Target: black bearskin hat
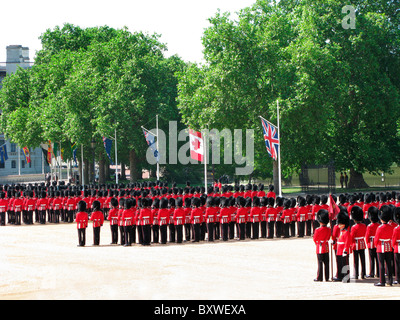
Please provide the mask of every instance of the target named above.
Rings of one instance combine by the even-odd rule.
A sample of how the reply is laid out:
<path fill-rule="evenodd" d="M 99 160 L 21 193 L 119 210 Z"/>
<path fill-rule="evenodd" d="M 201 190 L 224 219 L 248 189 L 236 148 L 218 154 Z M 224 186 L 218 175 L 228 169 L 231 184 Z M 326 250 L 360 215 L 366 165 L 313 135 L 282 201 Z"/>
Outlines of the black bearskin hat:
<path fill-rule="evenodd" d="M 391 207 L 387 205 L 383 205 L 380 209 L 379 217 L 381 221 L 388 222 L 393 218 L 393 216 L 392 208 Z"/>
<path fill-rule="evenodd" d="M 356 205 L 352 207 L 351 212 L 351 217 L 354 221 L 361 222 L 363 219 L 363 210 L 358 206 Z"/>
<path fill-rule="evenodd" d="M 320 209 L 317 213 L 317 221 L 323 224 L 327 225 L 329 222 L 329 212 L 325 209 Z"/>
<path fill-rule="evenodd" d="M 81 199 L 78 203 L 78 204 L 77 208 L 78 212 L 82 212 L 86 210 L 86 202 L 82 200 Z"/>

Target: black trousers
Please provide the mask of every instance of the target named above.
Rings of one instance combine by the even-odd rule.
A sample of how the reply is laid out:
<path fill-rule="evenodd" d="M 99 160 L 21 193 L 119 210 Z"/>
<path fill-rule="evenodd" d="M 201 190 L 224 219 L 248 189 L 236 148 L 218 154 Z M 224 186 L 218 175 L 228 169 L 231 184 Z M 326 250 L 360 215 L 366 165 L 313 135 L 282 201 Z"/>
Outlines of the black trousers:
<path fill-rule="evenodd" d="M 260 224 L 261 234 L 261 238 L 266 238 L 267 236 L 267 222 L 265 221 L 261 221 Z"/>
<path fill-rule="evenodd" d="M 281 221 L 276 221 L 275 223 L 275 227 L 276 231 L 275 234 L 277 238 L 280 238 L 282 236 L 283 222 Z"/>
<path fill-rule="evenodd" d="M 175 243 L 175 226 L 172 222 L 172 224 L 169 224 L 169 241 L 173 243 L 174 241 Z"/>
<path fill-rule="evenodd" d="M 209 222 L 211 223 L 207 223 L 208 237 L 208 241 L 214 241 L 215 224 L 214 222 Z"/>
<path fill-rule="evenodd" d="M 369 255 L 369 262 L 370 270 L 369 275 L 372 277 L 376 276 L 374 275 L 379 275 L 379 264 L 377 256 L 376 248 L 371 248 L 373 249 L 368 249 Z"/>
<path fill-rule="evenodd" d="M 191 239 L 191 225 L 190 223 L 186 223 L 184 226 L 185 230 L 185 239 L 186 241 L 190 241 Z"/>
<path fill-rule="evenodd" d="M 153 239 L 153 243 L 159 243 L 159 230 L 160 226 L 157 224 L 156 224 L 152 226 Z"/>
<path fill-rule="evenodd" d="M 165 224 L 160 226 L 160 232 L 161 244 L 166 244 L 167 242 L 167 229 L 168 225 Z"/>
<path fill-rule="evenodd" d="M 78 242 L 79 246 L 85 246 L 86 242 L 86 228 L 80 228 L 82 229 L 78 229 Z"/>
<path fill-rule="evenodd" d="M 223 241 L 227 241 L 229 237 L 229 223 L 221 223 L 221 229 L 222 239 Z"/>
<path fill-rule="evenodd" d="M 395 280 L 400 283 L 400 253 L 394 253 L 394 259 L 395 275 Z"/>
<path fill-rule="evenodd" d="M 178 243 L 182 243 L 183 241 L 183 225 L 177 225 L 175 226 L 176 236 L 176 242 Z"/>
<path fill-rule="evenodd" d="M 133 243 L 134 233 L 133 226 L 125 226 L 123 227 L 124 233 L 124 245 L 129 246 Z"/>
<path fill-rule="evenodd" d="M 1 212 L 0 215 L 0 221 L 2 226 L 5 226 L 6 222 L 5 217 L 5 212 Z"/>
<path fill-rule="evenodd" d="M 110 225 L 111 234 L 112 242 L 110 243 L 114 244 L 117 244 L 118 242 L 118 225 L 116 224 L 114 225 Z"/>
<path fill-rule="evenodd" d="M 283 237 L 285 238 L 289 238 L 290 234 L 289 229 L 290 231 L 290 225 L 292 224 L 288 223 L 284 223 L 283 226 Z"/>
<path fill-rule="evenodd" d="M 192 241 L 196 242 L 199 242 L 201 237 L 201 224 L 197 223 L 193 224 L 193 228 L 194 240 Z"/>
<path fill-rule="evenodd" d="M 259 224 L 261 223 L 257 222 L 253 222 L 252 224 L 251 222 L 252 228 L 252 239 L 258 239 L 259 237 Z"/>
<path fill-rule="evenodd" d="M 100 243 L 100 231 L 101 227 L 93 227 L 93 244 L 95 245 L 99 245 Z"/>
<path fill-rule="evenodd" d="M 119 226 L 120 234 L 121 241 L 120 243 L 121 245 L 125 244 L 125 237 L 124 228 L 123 226 Z"/>
<path fill-rule="evenodd" d="M 321 254 L 317 254 L 318 267 L 317 272 L 317 278 L 315 278 L 319 281 L 323 281 L 323 277 L 325 277 L 325 281 L 328 281 L 329 279 L 329 271 L 330 273 L 329 264 L 329 252 Z"/>
<path fill-rule="evenodd" d="M 21 223 L 21 212 L 19 211 L 20 212 L 15 212 L 15 225 L 20 225 Z"/>
<path fill-rule="evenodd" d="M 271 221 L 269 222 L 268 223 L 268 233 L 267 238 L 272 239 L 274 236 L 275 221 Z"/>
<path fill-rule="evenodd" d="M 151 241 L 151 225 L 148 224 L 146 225 L 141 226 L 142 233 L 143 237 L 143 245 L 150 245 Z"/>
<path fill-rule="evenodd" d="M 340 255 L 336 255 L 337 269 L 337 278 L 343 281 L 348 282 L 350 281 L 349 274 L 350 276 L 349 267 L 349 257 L 347 254 L 346 256 Z"/>
<path fill-rule="evenodd" d="M 246 223 L 240 223 L 238 224 L 239 230 L 239 240 L 245 240 L 246 232 Z"/>
<path fill-rule="evenodd" d="M 298 237 L 304 237 L 305 231 L 305 221 L 300 221 L 297 223 L 298 231 Z"/>
<path fill-rule="evenodd" d="M 236 224 L 234 221 L 231 221 L 229 224 L 229 239 L 234 239 L 235 232 L 235 228 Z"/>
<path fill-rule="evenodd" d="M 361 264 L 361 277 L 364 278 L 366 274 L 366 268 L 365 253 L 365 249 L 360 249 L 362 250 L 355 250 L 353 251 L 354 265 L 354 272 L 356 279 L 360 275 L 359 272 L 359 261 Z"/>
<path fill-rule="evenodd" d="M 386 252 L 382 253 L 378 253 L 379 269 L 379 273 L 380 283 L 386 283 L 385 271 L 387 272 L 388 278 L 388 283 L 392 283 L 393 281 L 392 268 L 392 261 L 393 253 L 391 252 Z"/>

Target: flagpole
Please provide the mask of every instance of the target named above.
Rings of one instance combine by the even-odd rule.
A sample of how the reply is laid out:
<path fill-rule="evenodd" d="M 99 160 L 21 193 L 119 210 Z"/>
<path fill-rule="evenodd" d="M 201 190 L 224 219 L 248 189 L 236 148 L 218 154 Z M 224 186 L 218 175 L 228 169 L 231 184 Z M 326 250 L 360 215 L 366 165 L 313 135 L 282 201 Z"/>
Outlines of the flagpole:
<path fill-rule="evenodd" d="M 206 135 L 204 131 L 203 132 L 203 150 L 204 168 L 204 172 L 205 190 L 206 195 L 208 190 L 207 185 L 207 150 Z"/>
<path fill-rule="evenodd" d="M 278 172 L 279 192 L 279 196 L 282 197 L 281 177 L 281 152 L 282 152 L 280 136 L 280 119 L 279 104 L 279 100 L 277 100 L 277 118 L 278 136 L 279 145 L 278 160 Z"/>
<path fill-rule="evenodd" d="M 159 150 L 159 130 L 158 119 L 158 115 L 156 115 L 156 119 L 157 141 L 156 140 L 157 153 Z M 161 179 L 160 178 L 159 173 L 159 160 L 157 160 L 157 180 Z"/>
<path fill-rule="evenodd" d="M 21 175 L 21 166 L 20 153 L 21 149 L 18 145 L 18 175 Z"/>
<path fill-rule="evenodd" d="M 82 174 L 81 181 L 83 187 L 85 185 L 84 176 L 84 169 L 83 154 L 83 143 L 81 146 L 81 164 L 82 162 L 81 167 L 81 176 Z"/>
<path fill-rule="evenodd" d="M 116 127 L 115 129 L 115 164 L 116 168 L 115 171 L 116 183 L 118 186 L 118 166 L 117 149 L 117 138 Z"/>

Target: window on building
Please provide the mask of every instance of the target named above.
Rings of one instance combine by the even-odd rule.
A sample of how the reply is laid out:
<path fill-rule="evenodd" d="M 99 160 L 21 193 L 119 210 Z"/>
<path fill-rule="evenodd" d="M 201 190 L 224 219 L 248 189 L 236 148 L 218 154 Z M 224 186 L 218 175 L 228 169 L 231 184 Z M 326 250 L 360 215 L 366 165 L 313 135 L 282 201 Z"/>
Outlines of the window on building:
<path fill-rule="evenodd" d="M 16 152 L 16 144 L 15 143 L 11 143 L 11 145 L 10 150 L 11 148 L 10 152 Z"/>
<path fill-rule="evenodd" d="M 15 169 L 16 167 L 16 160 L 12 160 L 11 163 L 11 168 Z"/>
<path fill-rule="evenodd" d="M 21 160 L 21 168 L 25 168 L 25 160 Z"/>

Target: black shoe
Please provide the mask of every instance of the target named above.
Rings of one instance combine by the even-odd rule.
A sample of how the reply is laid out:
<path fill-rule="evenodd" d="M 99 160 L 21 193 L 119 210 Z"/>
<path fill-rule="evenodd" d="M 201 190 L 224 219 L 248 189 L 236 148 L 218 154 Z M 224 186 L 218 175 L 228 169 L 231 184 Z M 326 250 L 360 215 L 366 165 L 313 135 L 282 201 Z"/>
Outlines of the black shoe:
<path fill-rule="evenodd" d="M 384 287 L 385 285 L 385 283 L 382 283 L 378 282 L 380 283 L 375 283 L 374 286 L 379 286 Z"/>

